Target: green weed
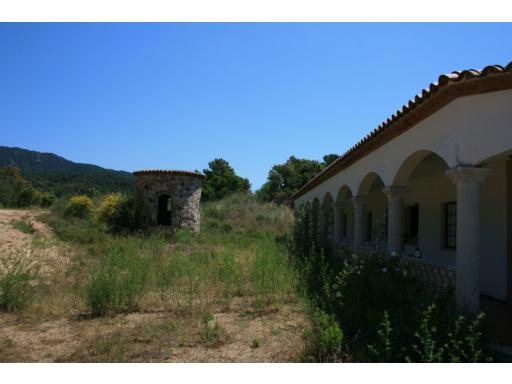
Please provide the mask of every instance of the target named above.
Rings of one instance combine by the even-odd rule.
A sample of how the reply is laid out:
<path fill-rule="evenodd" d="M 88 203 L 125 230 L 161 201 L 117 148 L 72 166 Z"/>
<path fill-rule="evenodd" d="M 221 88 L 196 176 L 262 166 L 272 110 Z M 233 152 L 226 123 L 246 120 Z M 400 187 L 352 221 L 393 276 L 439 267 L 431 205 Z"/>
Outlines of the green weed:
<path fill-rule="evenodd" d="M 32 234 L 36 231 L 35 230 L 30 222 L 23 220 L 11 220 L 10 224 L 15 228 L 24 233 L 28 234 Z"/>
<path fill-rule="evenodd" d="M 313 328 L 306 333 L 306 350 L 303 358 L 307 361 L 324 362 L 334 362 L 341 361 L 342 357 L 342 348 L 344 340 L 343 332 L 334 317 L 320 310 L 316 310 L 312 316 Z"/>
<path fill-rule="evenodd" d="M 221 342 L 221 337 L 223 330 L 211 313 L 207 313 L 203 316 L 201 328 L 199 334 L 202 343 L 210 347 L 216 347 L 220 346 Z"/>
<path fill-rule="evenodd" d="M 28 306 L 34 297 L 38 275 L 38 266 L 33 262 L 19 255 L 10 255 L 0 258 L 0 309 L 10 312 L 18 311 Z"/>
<path fill-rule="evenodd" d="M 260 347 L 261 343 L 259 339 L 255 338 L 255 340 L 254 338 L 251 344 L 251 348 L 253 349 L 256 349 Z"/>
<path fill-rule="evenodd" d="M 114 246 L 108 250 L 104 259 L 99 262 L 92 270 L 89 279 L 86 283 L 83 290 L 83 295 L 86 303 L 93 316 L 102 316 L 110 312 L 127 312 L 134 311 L 137 307 L 139 301 L 147 286 L 149 271 L 149 264 L 147 259 L 140 257 L 136 249 L 129 249 L 118 246 Z"/>

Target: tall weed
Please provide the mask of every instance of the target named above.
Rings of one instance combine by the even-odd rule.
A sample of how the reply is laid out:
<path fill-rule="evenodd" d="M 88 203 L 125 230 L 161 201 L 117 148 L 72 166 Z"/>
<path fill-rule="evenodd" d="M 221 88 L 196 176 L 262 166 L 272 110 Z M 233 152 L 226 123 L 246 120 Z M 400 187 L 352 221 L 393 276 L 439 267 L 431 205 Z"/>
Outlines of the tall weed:
<path fill-rule="evenodd" d="M 304 357 L 304 361 L 325 362 L 338 362 L 342 360 L 344 356 L 343 351 L 344 337 L 343 332 L 333 316 L 328 314 L 321 310 L 317 309 L 312 313 L 312 328 L 305 334 L 306 342 L 306 347 Z"/>
<path fill-rule="evenodd" d="M 126 248 L 118 247 L 114 246 L 109 249 L 104 259 L 99 262 L 92 270 L 83 290 L 84 299 L 93 316 L 102 316 L 110 312 L 129 312 L 135 310 L 142 295 L 147 285 L 149 273 L 149 264 L 147 258 L 140 257 L 139 252 L 127 252 Z"/>
<path fill-rule="evenodd" d="M 6 311 L 11 312 L 18 311 L 28 306 L 33 299 L 37 283 L 39 269 L 38 265 L 24 256 L 18 254 L 5 256 L 0 258 L 0 309 Z"/>

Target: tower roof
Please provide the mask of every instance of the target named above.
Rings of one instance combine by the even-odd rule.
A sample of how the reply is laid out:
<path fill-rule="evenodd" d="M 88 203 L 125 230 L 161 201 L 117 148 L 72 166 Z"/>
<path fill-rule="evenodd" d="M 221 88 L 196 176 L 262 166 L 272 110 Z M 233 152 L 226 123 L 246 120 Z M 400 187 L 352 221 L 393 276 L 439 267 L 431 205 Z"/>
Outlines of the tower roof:
<path fill-rule="evenodd" d="M 172 170 L 153 169 L 149 169 L 145 170 L 133 171 L 133 175 L 137 176 L 154 175 L 177 175 L 188 176 L 192 177 L 203 178 L 205 177 L 202 173 L 182 170 Z"/>

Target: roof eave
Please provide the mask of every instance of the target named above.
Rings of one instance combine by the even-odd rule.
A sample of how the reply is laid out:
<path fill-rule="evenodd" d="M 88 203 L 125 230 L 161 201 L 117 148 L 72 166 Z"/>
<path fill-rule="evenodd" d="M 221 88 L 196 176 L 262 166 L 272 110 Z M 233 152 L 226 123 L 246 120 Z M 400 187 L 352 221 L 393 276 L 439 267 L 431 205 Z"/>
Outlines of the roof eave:
<path fill-rule="evenodd" d="M 369 134 L 328 166 L 302 187 L 292 194 L 290 199 L 295 200 L 325 181 L 402 133 L 414 126 L 451 102 L 460 97 L 503 90 L 512 88 L 512 62 L 505 67 L 497 66 L 488 66 L 481 71 L 469 70 L 440 76 L 437 83 L 432 83 L 429 88 L 417 96 Z"/>

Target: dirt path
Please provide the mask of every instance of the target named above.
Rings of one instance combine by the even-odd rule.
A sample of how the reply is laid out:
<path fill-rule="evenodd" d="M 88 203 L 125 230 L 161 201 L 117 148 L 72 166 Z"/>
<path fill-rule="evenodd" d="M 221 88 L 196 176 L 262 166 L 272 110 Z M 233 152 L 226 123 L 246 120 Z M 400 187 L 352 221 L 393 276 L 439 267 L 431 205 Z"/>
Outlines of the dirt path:
<path fill-rule="evenodd" d="M 35 217 L 42 213 L 38 211 L 16 210 L 10 210 L 0 209 L 0 251 L 3 253 L 8 250 L 19 250 L 24 251 L 28 249 L 32 240 L 32 235 L 22 232 L 14 227 L 11 223 L 13 221 L 23 221 L 31 224 L 35 231 L 45 236 L 51 236 L 51 229 L 45 224 L 37 220 Z"/>
<path fill-rule="evenodd" d="M 138 312 L 94 319 L 88 318 L 84 312 L 84 307 L 74 289 L 73 277 L 69 270 L 74 250 L 56 240 L 50 228 L 37 218 L 43 211 L 13 210 L 0 210 L 0 258 L 10 254 L 16 254 L 39 263 L 42 277 L 42 286 L 36 300 L 26 309 L 17 313 L 0 312 L 0 362 L 80 362 L 84 361 L 113 362 L 125 361 L 132 362 L 278 362 L 297 361 L 303 345 L 302 336 L 308 322 L 296 303 L 283 304 L 280 309 L 260 313 L 253 308 L 246 298 L 235 298 L 230 308 L 213 313 L 221 331 L 216 343 L 205 343 L 201 336 L 202 319 L 195 314 L 153 310 L 150 306 Z M 13 227 L 13 220 L 23 221 L 31 224 L 35 233 L 25 233 Z"/>
<path fill-rule="evenodd" d="M 69 257 L 58 245 L 54 238 L 52 230 L 44 223 L 38 220 L 38 216 L 46 212 L 41 210 L 36 211 L 30 210 L 8 210 L 0 209 L 0 258 L 3 258 L 14 255 L 25 258 L 38 263 L 42 275 L 45 276 L 53 274 L 58 270 L 63 271 L 69 264 Z M 33 228 L 34 233 L 26 233 L 16 228 L 15 222 L 21 222 L 29 224 Z"/>
<path fill-rule="evenodd" d="M 12 313 L 0 312 L 0 361 L 51 361 L 62 352 L 62 346 L 68 345 L 70 333 L 67 319 L 60 319 L 52 312 L 52 308 L 45 308 L 57 296 L 51 295 L 49 300 L 37 300 L 27 309 L 18 313 Z M 54 238 L 52 230 L 44 223 L 38 220 L 38 216 L 46 212 L 38 210 L 10 210 L 0 209 L 0 262 L 13 258 L 36 264 L 42 281 L 41 290 L 49 292 L 49 285 L 53 284 L 56 279 L 63 279 L 69 263 L 68 253 L 60 246 Z M 16 228 L 16 221 L 28 224 L 32 227 L 34 233 L 27 233 Z"/>

